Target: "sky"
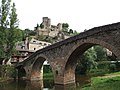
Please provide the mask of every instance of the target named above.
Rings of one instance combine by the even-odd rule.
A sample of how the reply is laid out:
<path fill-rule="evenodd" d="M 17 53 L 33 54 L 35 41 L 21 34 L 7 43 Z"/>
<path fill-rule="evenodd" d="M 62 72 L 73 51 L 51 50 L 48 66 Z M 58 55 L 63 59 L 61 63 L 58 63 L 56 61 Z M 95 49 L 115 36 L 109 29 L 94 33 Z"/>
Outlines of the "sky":
<path fill-rule="evenodd" d="M 69 24 L 69 28 L 77 31 L 80 32 L 84 31 L 85 29 L 89 29 L 95 27 L 104 25 L 113 23 L 120 22 L 120 0 L 13 0 L 14 3 L 15 1 L 18 16 L 19 22 L 19 28 L 24 29 L 28 28 L 32 30 L 33 30 L 37 23 L 40 24 L 42 21 L 42 17 L 48 17 L 51 19 L 51 23 L 52 25 L 56 25 L 59 23 L 67 23 Z"/>

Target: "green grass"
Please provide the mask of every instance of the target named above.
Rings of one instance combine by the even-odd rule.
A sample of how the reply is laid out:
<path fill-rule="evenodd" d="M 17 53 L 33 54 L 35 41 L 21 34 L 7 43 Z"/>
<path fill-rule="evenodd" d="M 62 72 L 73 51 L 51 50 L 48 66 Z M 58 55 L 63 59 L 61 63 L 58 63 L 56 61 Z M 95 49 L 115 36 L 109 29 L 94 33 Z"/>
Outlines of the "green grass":
<path fill-rule="evenodd" d="M 83 86 L 81 87 L 83 88 L 79 88 L 79 87 L 75 89 L 70 89 L 73 90 L 120 90 L 120 76 L 117 75 L 120 75 L 120 72 L 114 72 L 116 73 L 105 74 L 105 76 L 93 77 L 91 79 L 91 83 L 87 84 Z M 53 80 L 54 79 L 53 74 L 54 73 L 44 73 L 43 78 L 44 76 L 44 80 Z M 107 76 L 109 77 L 106 77 Z"/>
<path fill-rule="evenodd" d="M 54 80 L 54 78 L 53 73 L 44 73 L 43 75 L 43 79 L 46 80 Z"/>
<path fill-rule="evenodd" d="M 113 72 L 115 73 L 105 74 L 106 75 L 120 75 L 120 72 Z"/>
<path fill-rule="evenodd" d="M 120 90 L 120 76 L 117 76 L 113 77 L 108 77 L 110 78 L 102 77 L 95 77 L 91 78 L 91 83 L 86 85 L 82 87 L 82 90 Z M 120 72 L 115 72 L 117 73 L 106 74 L 106 76 L 117 75 L 119 75 L 120 73 Z"/>

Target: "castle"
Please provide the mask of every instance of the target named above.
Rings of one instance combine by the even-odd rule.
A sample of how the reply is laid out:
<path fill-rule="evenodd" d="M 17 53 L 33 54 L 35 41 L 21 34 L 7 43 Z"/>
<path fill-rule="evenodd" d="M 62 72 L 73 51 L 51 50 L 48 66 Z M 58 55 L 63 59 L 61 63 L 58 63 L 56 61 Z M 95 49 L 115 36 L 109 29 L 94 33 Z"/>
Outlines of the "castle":
<path fill-rule="evenodd" d="M 37 36 L 41 36 L 40 35 L 52 37 L 52 38 L 57 37 L 60 39 L 66 39 L 67 38 L 64 34 L 63 32 L 62 23 L 58 23 L 57 26 L 53 25 L 51 25 L 51 19 L 47 17 L 43 17 L 42 22 L 41 24 L 36 26 L 34 30 L 36 32 Z"/>

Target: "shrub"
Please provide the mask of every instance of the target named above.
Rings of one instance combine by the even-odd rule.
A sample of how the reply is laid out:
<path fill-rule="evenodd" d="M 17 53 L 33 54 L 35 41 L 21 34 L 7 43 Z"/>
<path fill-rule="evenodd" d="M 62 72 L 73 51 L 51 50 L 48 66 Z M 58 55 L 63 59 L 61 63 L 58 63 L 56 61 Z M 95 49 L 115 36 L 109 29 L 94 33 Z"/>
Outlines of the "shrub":
<path fill-rule="evenodd" d="M 7 65 L 1 65 L 0 67 L 1 71 L 0 71 L 2 79 L 3 78 L 15 78 L 17 73 L 15 68 L 13 66 Z"/>

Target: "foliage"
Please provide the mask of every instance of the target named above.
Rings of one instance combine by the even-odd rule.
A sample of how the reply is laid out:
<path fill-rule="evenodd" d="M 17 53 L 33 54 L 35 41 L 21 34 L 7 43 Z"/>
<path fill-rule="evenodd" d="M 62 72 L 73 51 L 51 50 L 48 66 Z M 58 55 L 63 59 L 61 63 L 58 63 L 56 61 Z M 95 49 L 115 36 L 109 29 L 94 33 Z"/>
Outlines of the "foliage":
<path fill-rule="evenodd" d="M 44 73 L 43 75 L 43 79 L 46 80 L 53 80 L 54 78 L 54 76 L 52 72 L 48 72 L 50 73 Z"/>
<path fill-rule="evenodd" d="M 105 64 L 98 64 L 98 61 L 106 61 L 109 59 L 107 57 L 105 48 L 100 47 L 102 46 L 95 45 L 97 46 L 94 46 L 90 48 L 82 55 L 80 60 L 78 61 L 78 65 L 76 71 L 81 74 L 85 74 L 89 72 L 90 72 L 93 68 L 95 72 L 96 71 L 99 69 L 103 69 L 104 67 L 104 69 L 109 71 L 109 70 L 113 69 L 111 68 L 113 67 L 108 64 L 103 63 Z M 97 70 L 95 70 L 96 68 Z"/>
<path fill-rule="evenodd" d="M 119 86 L 120 82 L 120 76 L 115 76 L 117 77 L 105 78 L 101 78 L 103 77 L 99 78 L 95 77 L 91 79 L 91 84 L 88 84 L 82 87 L 82 90 L 119 90 L 120 88 L 120 84 Z"/>
<path fill-rule="evenodd" d="M 44 65 L 43 70 L 43 76 L 44 80 L 53 80 L 54 78 L 52 70 L 50 66 L 51 65 Z"/>
<path fill-rule="evenodd" d="M 1 65 L 0 68 L 0 73 L 2 78 L 14 78 L 18 75 L 16 75 L 17 73 L 14 67 L 9 65 Z"/>
<path fill-rule="evenodd" d="M 25 29 L 24 31 L 25 37 L 34 36 L 36 35 L 36 32 L 32 30 L 28 29 Z"/>
<path fill-rule="evenodd" d="M 79 34 L 75 29 L 73 32 L 73 36 L 78 35 Z"/>
<path fill-rule="evenodd" d="M 94 49 L 96 53 L 97 56 L 96 61 L 103 61 L 107 60 L 106 52 L 105 48 L 102 47 L 97 45 L 97 46 L 94 47 Z"/>
<path fill-rule="evenodd" d="M 80 58 L 78 61 L 78 63 L 76 69 L 76 73 L 78 74 L 82 74 L 97 75 L 103 75 L 107 73 L 116 72 L 114 71 L 119 71 L 120 69 L 119 67 L 120 63 L 116 61 L 116 62 L 113 63 L 109 60 L 115 60 L 113 61 L 117 60 L 115 56 L 111 58 L 108 58 L 107 54 L 106 56 L 106 52 L 105 48 L 101 48 L 103 47 L 96 45 L 98 46 L 92 46 L 94 47 L 90 48 L 85 52 L 84 53 Z"/>
<path fill-rule="evenodd" d="M 52 38 L 54 37 L 52 37 L 41 35 L 36 38 L 41 41 L 45 41 L 51 43 L 55 43 L 53 42 L 57 41 L 57 37 Z"/>
<path fill-rule="evenodd" d="M 64 34 L 69 36 L 73 36 L 78 34 L 79 33 L 75 30 L 71 29 L 69 29 L 69 24 L 67 23 L 63 23 L 62 26 Z"/>
<path fill-rule="evenodd" d="M 71 34 L 72 32 L 72 35 L 74 31 L 71 29 L 69 29 L 69 34 Z"/>
<path fill-rule="evenodd" d="M 18 21 L 16 12 L 15 3 L 11 4 L 11 0 L 2 0 L 1 5 L 1 9 L 0 7 L 1 13 L 0 11 L 1 16 L 0 21 L 0 58 L 4 58 L 5 62 L 6 65 L 6 63 L 14 52 L 15 52 L 15 45 L 18 40 L 20 40 L 22 32 L 21 34 L 21 32 L 18 28 Z"/>
<path fill-rule="evenodd" d="M 62 26 L 62 28 L 68 28 L 69 26 L 69 24 L 67 23 L 63 23 Z"/>
<path fill-rule="evenodd" d="M 109 67 L 110 72 L 115 72 L 116 70 L 116 65 L 114 64 L 110 64 Z"/>
<path fill-rule="evenodd" d="M 97 64 L 95 60 L 96 60 L 97 56 L 96 58 L 96 53 L 94 49 L 95 48 L 91 48 L 89 49 L 82 55 L 78 64 L 78 68 L 77 66 L 76 70 L 79 71 L 80 74 L 85 74 L 91 70 L 92 68 L 96 68 Z"/>
<path fill-rule="evenodd" d="M 43 71 L 44 73 L 48 73 L 52 72 L 50 65 L 44 65 Z"/>
<path fill-rule="evenodd" d="M 62 24 L 63 32 L 67 32 L 66 33 L 68 32 L 69 24 L 68 23 L 64 23 Z"/>

